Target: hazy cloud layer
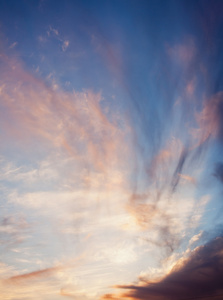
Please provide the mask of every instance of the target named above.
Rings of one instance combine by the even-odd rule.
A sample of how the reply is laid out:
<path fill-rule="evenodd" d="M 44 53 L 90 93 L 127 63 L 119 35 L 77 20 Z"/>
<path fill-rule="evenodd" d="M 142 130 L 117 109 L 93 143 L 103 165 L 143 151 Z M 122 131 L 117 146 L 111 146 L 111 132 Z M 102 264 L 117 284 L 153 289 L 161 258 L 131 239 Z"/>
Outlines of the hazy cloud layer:
<path fill-rule="evenodd" d="M 38 299 L 55 300 L 65 298 L 84 300 L 107 299 L 134 299 L 175 300 L 188 297 L 201 297 L 222 294 L 222 187 L 223 175 L 222 166 L 223 110 L 222 57 L 222 5 L 220 1 L 143 1 L 138 2 L 108 1 L 61 2 L 45 1 L 28 3 L 22 0 L 0 5 L 0 134 L 0 249 L 2 256 L 0 267 L 0 298 L 10 300 Z"/>

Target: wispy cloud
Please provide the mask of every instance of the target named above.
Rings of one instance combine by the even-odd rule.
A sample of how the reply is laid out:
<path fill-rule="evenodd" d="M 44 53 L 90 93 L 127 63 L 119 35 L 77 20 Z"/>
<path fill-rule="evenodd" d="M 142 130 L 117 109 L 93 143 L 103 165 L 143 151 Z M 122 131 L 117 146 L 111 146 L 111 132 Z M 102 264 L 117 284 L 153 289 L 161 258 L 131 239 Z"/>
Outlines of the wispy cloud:
<path fill-rule="evenodd" d="M 29 224 L 23 214 L 7 215 L 6 214 L 3 216 L 1 216 L 0 223 L 0 233 L 1 241 L 0 245 L 5 251 L 12 248 L 13 247 L 22 243 L 23 243 L 29 239 L 31 231 L 31 224 Z"/>
<path fill-rule="evenodd" d="M 2 99 L 1 101 L 2 111 L 6 112 L 8 117 L 14 120 L 11 124 L 3 117 L 1 123 L 4 127 L 9 139 L 11 137 L 22 140 L 27 141 L 34 138 L 42 140 L 55 147 L 64 149 L 70 155 L 74 157 L 79 157 L 80 160 L 90 159 L 96 169 L 102 169 L 112 164 L 117 164 L 119 157 L 125 153 L 119 153 L 119 146 L 121 142 L 125 128 L 122 129 L 117 126 L 118 122 L 115 115 L 109 120 L 101 105 L 100 94 L 93 94 L 92 92 L 74 93 L 68 94 L 59 90 L 56 95 L 54 91 L 46 87 L 44 83 L 36 79 L 23 71 L 18 63 L 9 60 L 5 65 L 6 69 L 5 77 L 1 76 L 1 85 L 2 89 L 1 93 Z M 23 84 L 18 83 L 22 77 Z M 17 101 L 13 100 L 17 97 Z M 7 85 L 4 84 L 7 80 Z"/>
<path fill-rule="evenodd" d="M 23 281 L 31 280 L 35 280 L 35 279 L 47 276 L 49 276 L 57 271 L 61 269 L 61 267 L 52 267 L 54 268 L 49 268 L 41 270 L 31 272 L 26 274 L 16 275 L 6 279 L 5 282 L 6 283 L 12 283 L 17 284 Z"/>
<path fill-rule="evenodd" d="M 70 43 L 69 40 L 65 40 L 63 43 L 62 48 L 63 52 L 64 50 L 65 52 L 68 47 Z"/>
<path fill-rule="evenodd" d="M 139 5 L 135 3 L 123 4 L 113 7 L 108 3 L 99 7 L 89 3 L 56 3 L 48 15 L 51 5 L 47 0 L 41 8 L 22 10 L 26 18 L 16 17 L 14 11 L 20 11 L 20 6 L 13 8 L 14 26 L 5 51 L 0 41 L 0 137 L 3 141 L 0 145 L 0 231 L 1 238 L 0 249 L 5 263 L 0 265 L 0 299 L 56 299 L 68 298 L 82 300 L 109 299 L 178 299 L 185 295 L 200 297 L 216 293 L 222 287 L 222 244 L 221 195 L 218 189 L 222 187 L 223 176 L 221 156 L 222 150 L 223 126 L 221 80 L 217 80 L 221 67 L 221 60 L 217 59 L 219 50 L 214 47 L 213 27 L 209 32 L 200 32 L 197 23 L 214 27 L 216 7 L 214 3 L 208 23 L 202 23 L 202 1 L 169 4 L 145 3 Z M 215 60 L 218 66 L 214 72 L 211 66 Z M 189 11 L 193 12 L 188 19 L 183 18 Z M 112 285 L 118 288 L 119 292 L 113 293 Z M 84 57 L 76 54 L 84 52 Z"/>
<path fill-rule="evenodd" d="M 2 279 L 0 282 L 1 289 L 0 296 L 4 299 L 8 299 L 10 300 L 15 298 L 15 295 L 19 299 L 26 299 L 30 298 L 34 299 L 38 299 L 38 297 L 46 297 L 46 299 L 49 297 L 55 297 L 56 300 L 59 292 L 56 286 L 59 282 L 57 275 L 58 270 L 55 268 L 49 268 L 47 269 L 41 270 L 25 274 L 12 276 L 6 279 Z"/>
<path fill-rule="evenodd" d="M 9 47 L 9 49 L 12 49 L 16 47 L 18 43 L 16 42 L 12 43 Z"/>
<path fill-rule="evenodd" d="M 54 28 L 55 27 L 49 26 L 49 30 L 47 30 L 47 36 L 48 38 L 52 37 L 58 40 L 61 44 L 61 48 L 63 52 L 65 52 L 69 46 L 70 42 L 69 40 L 64 38 L 59 32 L 59 30 Z M 46 41 L 46 38 L 42 37 L 44 36 L 39 36 L 39 41 L 42 42 Z"/>
<path fill-rule="evenodd" d="M 59 36 L 59 31 L 51 26 L 49 26 L 49 31 L 48 29 L 47 34 L 49 37 L 52 33 L 53 34 L 57 36 Z"/>

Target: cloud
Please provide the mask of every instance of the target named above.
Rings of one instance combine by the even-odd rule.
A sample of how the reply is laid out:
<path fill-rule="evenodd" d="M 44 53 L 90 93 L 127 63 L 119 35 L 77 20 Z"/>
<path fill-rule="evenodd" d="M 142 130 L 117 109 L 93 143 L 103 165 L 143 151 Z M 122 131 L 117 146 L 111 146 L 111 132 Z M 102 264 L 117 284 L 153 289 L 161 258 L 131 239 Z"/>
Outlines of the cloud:
<path fill-rule="evenodd" d="M 196 182 L 195 178 L 192 177 L 188 175 L 184 174 L 178 174 L 181 178 L 188 182 L 193 183 L 191 184 L 196 184 Z"/>
<path fill-rule="evenodd" d="M 142 159 L 146 167 L 146 174 L 143 175 L 147 178 L 147 186 L 141 193 L 133 190 L 131 197 L 127 206 L 128 212 L 134 217 L 136 222 L 143 232 L 150 232 L 150 237 L 145 239 L 151 244 L 162 249 L 163 253 L 167 256 L 177 250 L 185 238 L 184 234 L 188 229 L 188 219 L 192 219 L 189 228 L 198 226 L 202 213 L 201 211 L 198 213 L 197 209 L 200 205 L 201 210 L 205 207 L 199 199 L 194 197 L 194 191 L 196 187 L 195 183 L 199 175 L 199 169 L 195 170 L 190 161 L 194 151 L 189 147 L 184 145 L 182 139 L 172 138 L 171 140 L 167 140 L 166 144 L 155 153 L 151 160 Z M 151 231 L 156 233 L 155 237 Z"/>
<path fill-rule="evenodd" d="M 220 163 L 220 162 L 216 165 L 215 169 L 215 173 L 214 174 L 218 180 L 222 183 L 223 183 L 223 163 Z"/>
<path fill-rule="evenodd" d="M 20 272 L 14 268 L 8 266 L 0 263 L 0 297 L 3 299 L 7 299 L 11 300 L 15 299 L 38 299 L 39 296 L 43 299 L 60 299 L 60 287 L 68 287 L 71 282 L 71 278 L 73 279 L 74 275 L 73 271 L 78 265 L 83 258 L 83 254 L 75 259 L 68 260 L 64 263 L 54 263 L 53 267 L 44 268 L 29 272 Z M 77 292 L 78 294 L 80 293 L 74 289 L 78 289 L 77 284 L 73 284 L 73 292 Z"/>
<path fill-rule="evenodd" d="M 2 278 L 0 281 L 0 297 L 3 299 L 13 300 L 15 297 L 20 300 L 27 299 L 37 299 L 40 297 L 45 299 L 49 299 L 49 297 L 56 299 L 59 292 L 58 284 L 61 283 L 58 276 L 59 268 L 53 267 L 55 268 L 48 268 L 28 273 L 19 275 L 15 275 L 7 278 Z M 15 273 L 15 269 L 10 271 Z"/>
<path fill-rule="evenodd" d="M 90 91 L 74 92 L 66 92 L 59 87 L 55 90 L 48 84 L 26 71 L 21 62 L 4 54 L 2 58 L 2 67 L 0 75 L 0 124 L 3 129 L 0 133 L 5 142 L 0 145 L 0 149 L 2 154 L 0 163 L 1 171 L 0 178 L 4 187 L 4 206 L 15 211 L 22 210 L 27 217 L 27 226 L 33 221 L 32 234 L 27 242 L 31 249 L 28 257 L 22 250 L 26 245 L 17 245 L 18 252 L 13 251 L 10 264 L 18 266 L 18 271 L 7 277 L 8 282 L 1 282 L 1 289 L 0 299 L 14 299 L 16 294 L 17 299 L 55 299 L 63 297 L 57 292 L 60 287 L 66 287 L 67 281 L 72 283 L 76 287 L 75 294 L 79 294 L 87 280 L 89 284 L 88 289 L 82 294 L 93 293 L 92 290 L 104 288 L 103 281 L 108 283 L 112 273 L 102 258 L 96 258 L 100 249 L 104 254 L 104 258 L 114 260 L 114 268 L 137 257 L 133 249 L 127 258 L 128 246 L 121 245 L 115 249 L 116 236 L 119 240 L 120 229 L 126 218 L 126 214 L 123 204 L 129 196 L 127 189 L 130 166 L 129 161 L 130 151 L 128 145 L 129 126 L 127 120 L 114 113 L 101 94 Z M 86 249 L 88 256 L 85 261 L 86 265 L 82 273 L 56 271 L 52 268 L 34 272 L 29 272 L 31 266 L 38 265 L 38 261 L 42 260 L 40 267 L 45 267 L 50 261 L 61 258 L 61 246 L 68 257 L 73 257 Z M 23 235 L 16 226 L 19 222 L 9 225 L 9 220 L 4 219 L 3 223 L 8 225 L 1 226 L 1 231 L 10 232 L 9 240 L 14 241 L 15 234 Z M 105 251 L 107 247 L 114 247 L 114 251 Z M 8 148 L 13 149 L 12 155 L 8 155 Z M 22 227 L 21 231 L 28 231 L 29 227 Z M 95 295 L 86 298 L 95 299 Z M 102 282 L 97 281 L 101 275 Z M 9 290 L 9 286 L 13 286 L 13 290 Z M 81 246 L 73 247 L 74 243 Z M 112 257 L 115 251 L 116 257 Z M 109 267 L 113 268 L 110 262 Z"/>
<path fill-rule="evenodd" d="M 152 191 L 150 196 L 150 194 L 146 196 L 147 200 L 146 202 L 145 197 L 142 197 L 135 195 L 135 200 L 127 205 L 127 208 L 133 219 L 132 223 L 135 223 L 135 226 L 124 227 L 128 230 L 131 230 L 136 227 L 141 234 L 142 239 L 148 244 L 148 247 L 151 246 L 162 254 L 162 257 L 166 258 L 179 249 L 181 244 L 186 242 L 191 233 L 191 230 L 195 230 L 199 226 L 201 218 L 205 209 L 209 196 L 207 195 L 196 200 L 194 197 L 184 197 L 181 192 L 178 192 L 170 198 L 166 191 L 158 202 L 154 201 Z"/>
<path fill-rule="evenodd" d="M 173 47 L 168 47 L 167 51 L 173 61 L 184 66 L 185 68 L 186 66 L 188 67 L 193 61 L 195 59 L 197 50 L 194 39 L 192 37 L 188 37 L 183 43 L 174 45 Z"/>
<path fill-rule="evenodd" d="M 191 131 L 192 134 L 195 139 L 198 140 L 198 146 L 203 144 L 211 138 L 217 139 L 222 142 L 223 134 L 223 123 L 222 125 L 223 110 L 222 105 L 223 107 L 223 94 L 222 92 L 218 92 L 218 93 L 214 95 L 208 99 L 203 103 L 203 107 L 201 111 L 200 112 L 196 114 L 196 117 L 197 123 L 199 127 Z"/>
<path fill-rule="evenodd" d="M 121 61 L 123 65 L 113 64 L 120 78 L 124 78 L 123 88 L 127 94 L 129 105 L 132 105 L 129 112 L 132 129 L 133 146 L 135 153 L 133 178 L 131 187 L 132 191 L 127 208 L 129 212 L 135 219 L 142 231 L 156 230 L 158 233 L 156 238 L 148 238 L 147 240 L 166 250 L 167 256 L 178 249 L 181 244 L 186 238 L 184 234 L 190 228 L 198 226 L 202 213 L 196 214 L 193 210 L 200 201 L 195 195 L 195 190 L 202 177 L 202 171 L 213 146 L 212 141 L 222 141 L 222 97 L 221 92 L 211 96 L 206 86 L 200 86 L 199 82 L 204 80 L 206 75 L 202 74 L 201 70 L 204 62 L 204 57 L 198 55 L 198 41 L 192 37 L 188 37 L 166 49 L 165 61 L 161 61 L 164 56 L 161 50 L 157 49 L 154 57 L 159 70 L 158 74 L 154 71 L 152 80 L 159 86 L 159 91 L 155 90 L 153 95 L 151 91 L 152 102 L 138 82 L 138 89 L 133 89 L 137 79 L 127 73 L 135 74 L 139 71 L 132 61 L 125 69 L 125 60 Z M 179 216 L 183 215 L 184 206 L 187 198 L 194 199 L 189 203 L 193 203 L 188 211 L 187 220 L 192 220 L 191 224 L 187 224 L 186 228 L 181 225 L 182 221 Z M 182 207 L 174 214 L 169 208 L 173 210 L 181 199 L 185 199 L 181 203 Z M 163 65 L 171 72 L 163 76 L 161 72 Z M 153 101 L 159 103 L 160 109 L 156 115 L 157 108 Z M 105 53 L 107 48 L 102 48 Z M 191 196 L 185 198 L 185 194 Z M 153 91 L 152 87 L 147 88 Z M 176 227 L 180 231 L 174 230 Z"/>
<path fill-rule="evenodd" d="M 200 231 L 200 232 L 192 237 L 189 242 L 189 246 L 194 244 L 196 242 L 203 236 L 204 232 L 202 231 Z"/>
<path fill-rule="evenodd" d="M 69 40 L 65 40 L 63 43 L 62 48 L 63 51 L 66 51 L 70 43 Z"/>
<path fill-rule="evenodd" d="M 72 294 L 64 291 L 64 289 L 61 289 L 60 294 L 61 296 L 70 298 L 71 299 L 77 299 L 77 295 L 76 294 Z"/>
<path fill-rule="evenodd" d="M 143 282 L 138 285 L 134 285 L 118 286 L 117 288 L 129 290 L 127 291 L 129 292 L 118 294 L 117 299 L 136 299 L 141 300 L 145 299 L 158 300 L 166 300 L 183 299 L 201 297 L 214 297 L 223 294 L 223 237 L 218 237 L 205 245 L 197 248 L 192 252 L 189 258 L 179 262 L 168 275 L 158 282 Z M 101 299 L 116 299 L 115 295 L 105 296 Z"/>
<path fill-rule="evenodd" d="M 58 30 L 54 28 L 50 25 L 49 28 L 48 32 L 47 30 L 47 34 L 49 37 L 52 33 L 53 34 L 57 36 L 59 36 L 59 31 Z"/>
<path fill-rule="evenodd" d="M 68 93 L 61 91 L 56 92 L 45 85 L 45 83 L 29 74 L 24 71 L 19 63 L 6 58 L 0 80 L 1 86 L 1 125 L 4 129 L 4 138 L 11 141 L 16 140 L 22 145 L 24 141 L 27 146 L 39 141 L 45 147 L 58 149 L 62 149 L 67 152 L 70 156 L 78 158 L 79 163 L 90 159 L 90 165 L 97 170 L 105 170 L 110 165 L 111 167 L 121 162 L 121 156 L 127 155 L 127 146 L 120 152 L 122 140 L 126 134 L 127 126 L 122 128 L 118 126 L 118 120 L 116 116 L 108 116 L 101 104 L 101 95 L 90 92 L 72 93 Z"/>
<path fill-rule="evenodd" d="M 16 245 L 18 245 L 25 242 L 30 236 L 31 228 L 32 228 L 31 224 L 28 223 L 26 219 L 22 214 L 9 215 L 5 215 L 1 217 L 0 222 L 0 235 L 1 239 L 0 246 L 4 248 L 5 249 L 9 249 Z"/>
<path fill-rule="evenodd" d="M 1 169 L 0 180 L 4 181 L 5 186 L 18 185 L 23 188 L 32 187 L 39 185 L 43 187 L 48 185 L 52 185 L 59 180 L 59 173 L 64 171 L 64 170 L 68 164 L 68 160 L 63 157 L 62 156 L 60 160 L 54 156 L 50 157 L 44 159 L 28 165 L 23 164 L 19 164 L 18 162 L 11 161 L 5 156 L 0 157 L 0 165 Z M 65 184 L 66 179 L 64 182 L 61 182 L 61 185 Z"/>
<path fill-rule="evenodd" d="M 18 43 L 16 42 L 12 43 L 9 47 L 9 49 L 12 49 L 16 47 Z"/>
<path fill-rule="evenodd" d="M 187 148 L 184 148 L 181 153 L 180 157 L 175 170 L 173 175 L 171 184 L 172 190 L 173 193 L 175 191 L 180 179 L 180 178 L 179 174 L 181 173 L 185 163 L 186 159 L 188 155 L 188 151 Z"/>
<path fill-rule="evenodd" d="M 26 167 L 21 163 L 3 162 L 3 171 L 1 178 L 14 186 L 6 199 L 18 208 L 23 207 L 32 216 L 39 214 L 46 217 L 48 228 L 58 233 L 60 238 L 75 237 L 79 234 L 80 241 L 86 239 L 88 243 L 83 242 L 82 247 L 92 245 L 94 257 L 99 265 L 102 259 L 109 260 L 116 265 L 126 265 L 138 260 L 137 251 L 131 243 L 118 243 L 114 235 L 128 239 L 128 234 L 136 233 L 148 246 L 153 245 L 157 256 L 170 257 L 187 239 L 191 241 L 191 230 L 197 227 L 205 205 L 199 198 L 194 197 L 194 186 L 190 184 L 198 180 L 199 174 L 196 169 L 201 165 L 193 157 L 203 148 L 207 149 L 209 137 L 221 137 L 221 114 L 219 110 L 221 99 L 217 96 L 207 100 L 201 110 L 196 110 L 198 103 L 187 103 L 183 100 L 175 105 L 175 93 L 179 97 L 183 97 L 182 91 L 194 95 L 197 87 L 189 81 L 185 81 L 182 88 L 162 87 L 157 99 L 161 97 L 168 107 L 167 111 L 159 112 L 153 106 L 152 101 L 139 101 L 144 92 L 135 93 L 133 87 L 134 79 L 124 79 L 128 72 L 120 64 L 119 57 L 109 43 L 105 43 L 107 47 L 101 49 L 111 67 L 121 80 L 122 87 L 126 93 L 131 109 L 121 117 L 104 101 L 102 93 L 95 93 L 91 91 L 69 92 L 62 90 L 57 82 L 52 79 L 52 84 L 48 84 L 26 71 L 20 62 L 5 55 L 2 60 L 3 70 L 0 76 L 1 110 L 0 114 L 1 136 L 7 143 L 0 146 L 4 153 L 9 145 L 28 161 L 38 159 L 38 163 Z M 188 45 L 174 46 L 170 56 L 185 70 L 194 62 L 196 54 L 193 42 Z M 134 286 L 124 288 L 131 290 L 124 297 L 137 297 L 137 293 L 143 297 L 145 293 L 155 294 L 156 286 Z M 11 282 L 22 281 L 35 278 L 47 278 L 51 273 L 50 269 L 12 277 Z M 63 51 L 69 46 L 69 40 L 62 39 L 58 30 L 51 27 L 48 36 L 59 40 Z M 118 221 L 117 215 L 120 211 L 124 215 L 123 220 L 127 220 L 126 215 L 130 214 L 130 226 L 125 226 L 125 235 L 121 235 L 119 231 L 125 221 Z M 25 191 L 16 183 L 26 183 L 30 190 Z M 197 121 L 197 128 L 189 128 L 190 121 L 195 126 Z M 98 259 L 96 251 L 104 255 Z M 115 299 L 113 294 L 104 299 Z M 85 274 L 89 275 L 90 270 L 85 270 Z M 108 220 L 102 223 L 103 217 Z M 103 201 L 103 206 L 97 205 Z M 170 94 L 165 92 L 170 89 Z M 91 266 L 93 272 L 95 268 Z"/>
<path fill-rule="evenodd" d="M 48 38 L 53 37 L 58 40 L 61 44 L 62 51 L 65 52 L 67 49 L 70 43 L 70 41 L 69 40 L 64 38 L 59 32 L 59 31 L 51 26 L 49 26 L 49 31 L 48 29 L 47 34 Z M 46 40 L 46 38 L 42 36 L 38 36 L 40 37 L 38 38 L 40 42 L 45 42 Z"/>
<path fill-rule="evenodd" d="M 9 278 L 5 279 L 4 283 L 5 282 L 7 284 L 14 283 L 12 284 L 17 284 L 23 281 L 32 280 L 34 280 L 42 277 L 49 276 L 57 271 L 61 269 L 61 267 L 51 267 L 53 268 L 48 268 L 24 274 L 13 276 Z"/>

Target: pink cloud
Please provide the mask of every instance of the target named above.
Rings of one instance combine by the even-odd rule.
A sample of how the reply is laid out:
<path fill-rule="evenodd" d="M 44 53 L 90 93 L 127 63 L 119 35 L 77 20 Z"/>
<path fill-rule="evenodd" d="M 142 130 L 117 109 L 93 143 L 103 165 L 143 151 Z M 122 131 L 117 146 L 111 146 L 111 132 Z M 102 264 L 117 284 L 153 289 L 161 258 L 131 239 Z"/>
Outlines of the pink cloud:
<path fill-rule="evenodd" d="M 196 147 L 200 146 L 206 142 L 210 138 L 221 138 L 222 136 L 222 111 L 221 107 L 223 102 L 223 96 L 222 92 L 219 92 L 219 93 L 215 95 L 209 99 L 205 102 L 201 111 L 196 114 L 196 119 L 198 126 L 199 127 L 191 129 L 191 134 L 194 140 L 195 146 Z"/>
<path fill-rule="evenodd" d="M 17 141 L 17 145 L 29 147 L 39 141 L 39 146 L 41 146 L 64 150 L 71 156 L 76 157 L 80 160 L 88 159 L 95 168 L 102 171 L 108 167 L 122 163 L 122 158 L 128 154 L 121 151 L 122 147 L 120 147 L 126 134 L 126 129 L 120 129 L 117 124 L 117 117 L 113 115 L 108 116 L 101 104 L 101 94 L 95 94 L 91 91 L 79 93 L 68 93 L 61 90 L 54 91 L 43 82 L 25 71 L 20 63 L 11 60 L 5 55 L 4 67 L 0 75 L 1 97 L 1 127 L 4 128 L 5 139 Z"/>
<path fill-rule="evenodd" d="M 171 59 L 177 63 L 184 66 L 188 66 L 193 60 L 195 57 L 197 51 L 193 38 L 187 38 L 183 43 L 174 45 L 173 47 L 169 47 L 168 46 L 167 51 Z"/>
<path fill-rule="evenodd" d="M 61 269 L 63 268 L 61 267 L 51 267 L 53 268 L 48 268 L 36 271 L 30 272 L 31 273 L 22 274 L 14 276 L 11 277 L 4 280 L 5 283 L 8 284 L 12 283 L 14 284 L 18 284 L 22 282 L 23 281 L 38 279 L 39 278 L 49 276 L 55 273 Z"/>

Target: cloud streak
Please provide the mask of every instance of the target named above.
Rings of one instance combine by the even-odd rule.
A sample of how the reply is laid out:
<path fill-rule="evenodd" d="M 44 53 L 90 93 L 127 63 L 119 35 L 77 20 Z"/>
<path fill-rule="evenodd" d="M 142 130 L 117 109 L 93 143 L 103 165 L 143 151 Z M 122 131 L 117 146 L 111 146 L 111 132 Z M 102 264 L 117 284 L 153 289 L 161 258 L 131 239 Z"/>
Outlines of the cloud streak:
<path fill-rule="evenodd" d="M 7 284 L 12 284 L 10 283 L 17 284 L 18 284 L 22 282 L 22 281 L 33 280 L 43 277 L 47 277 L 53 274 L 61 269 L 61 267 L 51 267 L 53 268 L 48 268 L 24 274 L 13 276 L 9 278 L 4 281 Z"/>

